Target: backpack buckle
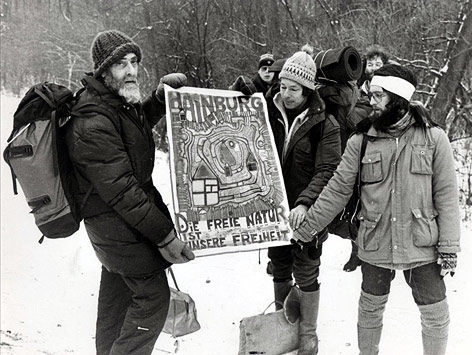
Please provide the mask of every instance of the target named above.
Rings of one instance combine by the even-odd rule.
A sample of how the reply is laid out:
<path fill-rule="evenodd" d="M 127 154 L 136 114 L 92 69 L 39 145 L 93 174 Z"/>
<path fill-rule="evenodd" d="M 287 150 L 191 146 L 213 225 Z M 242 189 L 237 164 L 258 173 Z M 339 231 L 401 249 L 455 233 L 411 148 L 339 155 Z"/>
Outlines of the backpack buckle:
<path fill-rule="evenodd" d="M 51 199 L 49 195 L 44 195 L 37 198 L 28 201 L 28 205 L 33 209 L 29 212 L 31 213 L 35 213 L 41 208 L 46 205 L 51 203 Z"/>

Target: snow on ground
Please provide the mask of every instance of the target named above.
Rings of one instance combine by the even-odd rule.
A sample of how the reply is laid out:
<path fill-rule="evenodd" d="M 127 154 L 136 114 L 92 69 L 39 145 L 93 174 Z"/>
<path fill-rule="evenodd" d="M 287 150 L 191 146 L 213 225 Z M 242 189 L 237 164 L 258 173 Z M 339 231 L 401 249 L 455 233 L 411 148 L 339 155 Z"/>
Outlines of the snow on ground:
<path fill-rule="evenodd" d="M 95 353 L 94 346 L 95 319 L 100 268 L 83 228 L 71 238 L 60 240 L 46 240 L 41 246 L 37 242 L 40 236 L 21 194 L 15 197 L 12 193 L 10 171 L 3 161 L 0 165 L 1 175 L 1 334 L 0 351 L 2 355 L 68 354 L 89 355 Z M 153 355 L 176 353 L 182 355 L 237 355 L 239 338 L 239 321 L 244 317 L 261 313 L 272 300 L 272 280 L 266 273 L 267 251 L 263 249 L 260 254 L 256 251 L 199 258 L 187 264 L 173 266 L 181 290 L 190 293 L 196 303 L 201 330 L 176 340 L 164 333 L 158 340 Z M 346 273 L 341 270 L 350 253 L 350 243 L 332 235 L 324 245 L 321 269 L 321 301 L 318 330 L 320 341 L 320 355 L 357 355 L 356 317 L 361 278 L 360 271 Z M 380 346 L 382 355 L 422 354 L 419 313 L 401 273 L 397 273 L 384 317 L 384 329 Z M 459 255 L 459 264 L 455 278 L 447 277 L 448 296 L 452 319 L 448 355 L 468 355 L 472 346 L 472 335 L 470 323 L 472 309 L 469 302 L 472 286 L 470 279 L 472 243 L 472 231 L 463 226 L 462 242 L 463 250 Z M 2 152 L 11 129 L 11 119 L 19 99 L 1 95 L 1 146 Z M 167 201 L 170 197 L 169 176 L 166 172 L 167 157 L 158 151 L 155 181 Z"/>

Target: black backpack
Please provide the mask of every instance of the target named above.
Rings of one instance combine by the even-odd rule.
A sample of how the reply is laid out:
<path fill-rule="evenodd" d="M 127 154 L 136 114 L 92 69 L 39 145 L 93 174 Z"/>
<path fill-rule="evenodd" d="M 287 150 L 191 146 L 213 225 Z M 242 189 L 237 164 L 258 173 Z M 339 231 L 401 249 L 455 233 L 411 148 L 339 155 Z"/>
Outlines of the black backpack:
<path fill-rule="evenodd" d="M 43 235 L 39 241 L 41 243 L 45 237 L 50 238 L 62 238 L 70 236 L 78 230 L 82 219 L 80 210 L 92 190 L 91 186 L 82 202 L 77 199 L 78 191 L 78 185 L 69 156 L 64 134 L 64 127 L 73 116 L 84 116 L 99 113 L 104 115 L 113 121 L 115 116 L 112 111 L 96 104 L 88 104 L 81 107 L 76 106 L 78 98 L 84 89 L 80 89 L 75 95 L 66 87 L 51 83 L 45 82 L 32 86 L 21 101 L 14 115 L 13 130 L 7 141 L 8 144 L 3 154 L 5 160 L 10 167 L 12 175 L 14 194 L 18 194 L 16 180 L 18 180 L 33 214 L 37 226 Z"/>

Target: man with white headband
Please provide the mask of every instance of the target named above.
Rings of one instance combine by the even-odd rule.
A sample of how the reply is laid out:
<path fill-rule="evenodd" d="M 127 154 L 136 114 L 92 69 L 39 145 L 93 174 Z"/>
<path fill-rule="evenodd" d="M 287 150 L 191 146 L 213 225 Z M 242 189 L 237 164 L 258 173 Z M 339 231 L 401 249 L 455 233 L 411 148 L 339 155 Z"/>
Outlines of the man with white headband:
<path fill-rule="evenodd" d="M 359 248 L 359 257 L 362 261 L 362 281 L 358 312 L 358 343 L 361 355 L 378 354 L 381 334 L 383 313 L 389 296 L 390 286 L 396 271 L 402 271 L 420 311 L 424 354 L 433 355 L 445 355 L 447 343 L 449 322 L 449 313 L 443 277 L 447 274 L 454 275 L 460 244 L 460 225 L 458 193 L 452 150 L 446 133 L 432 122 L 427 111 L 420 103 L 411 101 L 417 82 L 411 71 L 399 65 L 388 64 L 377 70 L 371 82 L 370 103 L 374 109 L 367 124 L 358 124 L 358 132 L 349 139 L 343 157 L 333 177 L 309 210 L 305 221 L 294 233 L 295 238 L 304 242 L 310 241 L 343 209 L 352 194 L 358 174 L 361 147 L 364 135 L 368 138 L 365 153 L 361 161 L 361 186 L 360 209 L 357 215 L 360 225 L 357 241 Z"/>

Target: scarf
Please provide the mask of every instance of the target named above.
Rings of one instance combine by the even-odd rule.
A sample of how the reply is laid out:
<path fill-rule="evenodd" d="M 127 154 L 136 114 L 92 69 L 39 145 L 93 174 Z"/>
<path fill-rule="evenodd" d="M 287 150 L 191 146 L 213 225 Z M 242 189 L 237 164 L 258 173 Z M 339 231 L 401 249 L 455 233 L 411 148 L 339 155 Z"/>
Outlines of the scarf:
<path fill-rule="evenodd" d="M 412 116 L 409 112 L 402 117 L 402 118 L 392 125 L 386 130 L 386 134 L 387 133 L 395 137 L 398 137 L 402 135 L 414 122 L 413 118 L 412 120 Z"/>

